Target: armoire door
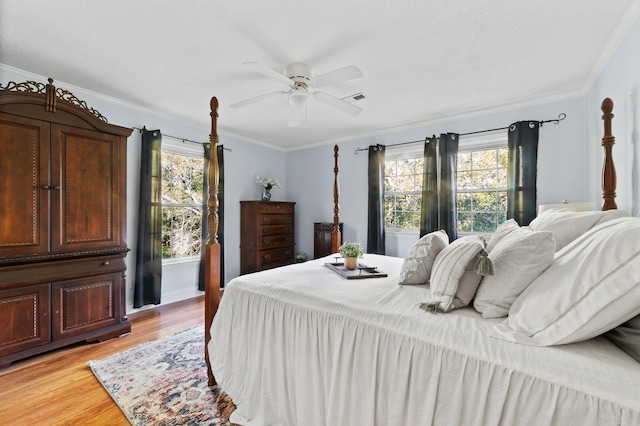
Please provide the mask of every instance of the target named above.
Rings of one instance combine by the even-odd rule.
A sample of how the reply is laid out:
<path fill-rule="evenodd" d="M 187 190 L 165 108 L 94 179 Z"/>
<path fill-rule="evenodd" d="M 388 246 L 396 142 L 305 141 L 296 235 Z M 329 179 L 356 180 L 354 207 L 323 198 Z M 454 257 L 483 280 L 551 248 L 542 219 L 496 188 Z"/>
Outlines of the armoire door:
<path fill-rule="evenodd" d="M 49 251 L 49 235 L 48 202 L 50 182 L 49 169 L 50 123 L 9 114 L 0 113 L 0 257 L 11 257 L 45 253 Z"/>
<path fill-rule="evenodd" d="M 52 251 L 57 252 L 79 251 L 120 245 L 119 217 L 121 213 L 120 196 L 125 190 L 121 177 L 125 171 L 120 169 L 118 136 L 94 131 L 56 124 L 51 124 L 51 161 L 52 179 L 51 188 L 52 202 Z"/>

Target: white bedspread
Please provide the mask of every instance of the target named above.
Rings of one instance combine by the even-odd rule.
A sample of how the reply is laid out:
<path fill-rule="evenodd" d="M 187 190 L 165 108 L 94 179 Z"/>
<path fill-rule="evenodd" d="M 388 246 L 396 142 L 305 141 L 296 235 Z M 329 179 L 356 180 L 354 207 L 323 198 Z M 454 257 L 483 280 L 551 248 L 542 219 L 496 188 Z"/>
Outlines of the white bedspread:
<path fill-rule="evenodd" d="M 231 421 L 246 425 L 557 425 L 640 425 L 640 364 L 605 339 L 598 338 L 576 344 L 545 348 L 521 345 L 488 337 L 492 326 L 502 320 L 484 320 L 472 307 L 434 316 L 418 308 L 419 303 L 430 299 L 428 286 L 401 286 L 397 284 L 402 259 L 366 254 L 363 263 L 376 266 L 389 274 L 388 278 L 346 280 L 324 266 L 332 257 L 237 277 L 229 283 L 211 328 L 212 338 L 208 348 L 213 372 L 218 383 L 233 399 L 238 407 Z"/>

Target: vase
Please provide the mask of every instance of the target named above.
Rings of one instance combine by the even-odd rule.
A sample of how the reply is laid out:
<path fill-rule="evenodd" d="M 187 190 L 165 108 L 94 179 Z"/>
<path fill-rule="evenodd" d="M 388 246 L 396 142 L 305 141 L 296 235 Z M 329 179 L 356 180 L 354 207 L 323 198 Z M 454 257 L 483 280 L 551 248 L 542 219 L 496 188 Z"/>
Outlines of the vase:
<path fill-rule="evenodd" d="M 270 190 L 266 189 L 265 188 L 262 194 L 262 200 L 265 201 L 270 201 L 271 197 L 271 195 Z"/>
<path fill-rule="evenodd" d="M 344 264 L 345 268 L 349 270 L 354 270 L 357 268 L 358 262 L 358 258 L 356 257 L 345 257 Z"/>

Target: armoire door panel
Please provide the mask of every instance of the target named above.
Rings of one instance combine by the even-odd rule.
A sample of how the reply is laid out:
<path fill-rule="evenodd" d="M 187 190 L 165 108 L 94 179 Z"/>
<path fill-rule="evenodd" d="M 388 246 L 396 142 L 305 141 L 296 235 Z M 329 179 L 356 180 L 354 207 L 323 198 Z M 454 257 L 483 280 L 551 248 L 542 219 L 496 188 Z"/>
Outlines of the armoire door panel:
<path fill-rule="evenodd" d="M 48 202 L 50 182 L 49 173 L 49 123 L 13 115 L 0 113 L 0 168 L 2 175 L 0 182 L 0 255 L 9 257 L 45 253 L 49 250 L 49 239 Z"/>
<path fill-rule="evenodd" d="M 118 222 L 120 211 L 118 192 L 119 192 L 119 153 L 117 149 L 117 136 L 83 129 L 59 125 L 52 125 L 52 228 L 56 235 L 52 239 L 52 251 L 85 250 L 116 245 L 120 244 Z"/>
<path fill-rule="evenodd" d="M 4 290 L 0 290 L 0 331 L 0 356 L 6 355 L 49 343 L 51 341 L 49 312 L 50 306 L 50 287 L 48 283 Z"/>
<path fill-rule="evenodd" d="M 122 274 L 114 273 L 52 283 L 53 313 L 52 322 L 54 339 L 66 338 L 102 328 L 119 322 L 120 293 L 116 290 L 123 286 Z"/>

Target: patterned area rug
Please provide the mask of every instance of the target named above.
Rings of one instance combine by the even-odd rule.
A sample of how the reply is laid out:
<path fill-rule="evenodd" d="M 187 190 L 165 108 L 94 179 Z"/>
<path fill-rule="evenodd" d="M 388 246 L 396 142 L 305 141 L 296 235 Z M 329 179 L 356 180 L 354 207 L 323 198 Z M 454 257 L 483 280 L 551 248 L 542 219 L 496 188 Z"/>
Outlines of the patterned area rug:
<path fill-rule="evenodd" d="M 147 343 L 99 361 L 89 361 L 89 365 L 96 376 L 129 420 L 134 425 L 231 425 L 228 419 L 235 408 L 230 398 L 216 387 L 211 388 L 207 387 L 207 375 L 204 357 L 204 337 L 203 324 L 152 342 Z"/>

